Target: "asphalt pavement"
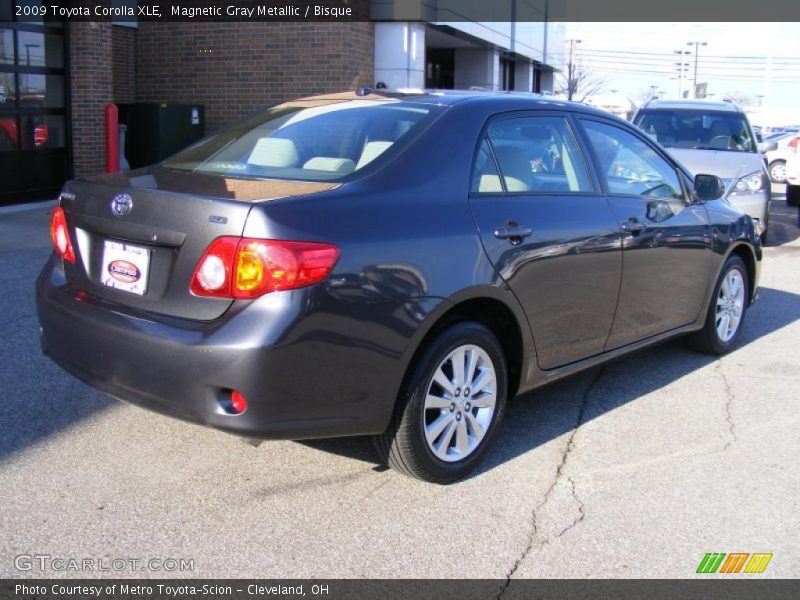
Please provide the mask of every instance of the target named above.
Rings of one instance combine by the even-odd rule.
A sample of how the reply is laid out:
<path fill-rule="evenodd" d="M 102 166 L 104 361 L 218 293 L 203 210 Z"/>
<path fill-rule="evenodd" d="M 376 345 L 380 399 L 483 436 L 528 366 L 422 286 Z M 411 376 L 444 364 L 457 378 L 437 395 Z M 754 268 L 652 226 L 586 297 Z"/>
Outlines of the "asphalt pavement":
<path fill-rule="evenodd" d="M 252 444 L 230 435 L 177 421 L 112 400 L 67 375 L 39 353 L 32 282 L 50 251 L 47 229 L 48 204 L 0 214 L 0 389 L 0 577 L 145 576 L 152 577 L 423 578 L 697 577 L 696 568 L 707 552 L 766 552 L 774 555 L 762 577 L 800 577 L 800 420 L 798 406 L 800 383 L 800 242 L 795 213 L 777 196 L 772 208 L 770 247 L 765 249 L 760 298 L 748 315 L 740 348 L 719 360 L 694 353 L 675 340 L 513 400 L 494 449 L 476 475 L 447 487 L 421 483 L 380 467 L 366 438 Z M 185 560 L 186 570 L 150 567 L 96 572 L 114 559 Z M 53 559 L 87 559 L 96 571 L 57 570 Z"/>

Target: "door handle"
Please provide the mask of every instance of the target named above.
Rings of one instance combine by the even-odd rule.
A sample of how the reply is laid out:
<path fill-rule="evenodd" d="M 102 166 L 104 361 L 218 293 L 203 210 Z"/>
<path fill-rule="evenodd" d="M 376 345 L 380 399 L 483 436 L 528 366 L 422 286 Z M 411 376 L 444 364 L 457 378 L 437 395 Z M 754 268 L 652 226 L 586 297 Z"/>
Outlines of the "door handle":
<path fill-rule="evenodd" d="M 621 226 L 622 230 L 627 233 L 637 234 L 645 230 L 647 227 L 645 223 L 634 220 L 628 220 L 623 222 Z"/>
<path fill-rule="evenodd" d="M 495 228 L 493 233 L 496 238 L 509 240 L 513 244 L 518 244 L 526 237 L 530 236 L 532 232 L 531 228 L 520 227 L 517 223 L 509 221 L 502 227 Z"/>

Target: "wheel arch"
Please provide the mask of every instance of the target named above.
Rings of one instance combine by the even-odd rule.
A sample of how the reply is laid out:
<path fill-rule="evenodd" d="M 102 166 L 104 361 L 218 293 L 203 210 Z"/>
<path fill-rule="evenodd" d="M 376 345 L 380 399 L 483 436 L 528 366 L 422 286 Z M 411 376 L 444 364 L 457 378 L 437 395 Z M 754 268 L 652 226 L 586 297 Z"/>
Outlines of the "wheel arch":
<path fill-rule="evenodd" d="M 437 310 L 426 319 L 426 327 L 421 327 L 409 346 L 408 358 L 404 363 L 404 378 L 414 365 L 432 339 L 454 323 L 468 321 L 473 321 L 483 324 L 498 338 L 506 359 L 508 374 L 508 397 L 513 398 L 524 382 L 523 378 L 526 372 L 526 361 L 536 355 L 529 325 L 525 316 L 512 294 L 508 291 L 502 291 L 493 286 L 481 286 L 478 288 L 460 293 L 441 303 Z"/>
<path fill-rule="evenodd" d="M 755 297 L 756 291 L 756 274 L 757 272 L 755 252 L 749 244 L 742 242 L 733 246 L 723 261 L 722 266 L 729 257 L 736 255 L 742 259 L 747 269 L 748 285 L 749 298 L 748 299 L 748 304 L 752 303 Z"/>

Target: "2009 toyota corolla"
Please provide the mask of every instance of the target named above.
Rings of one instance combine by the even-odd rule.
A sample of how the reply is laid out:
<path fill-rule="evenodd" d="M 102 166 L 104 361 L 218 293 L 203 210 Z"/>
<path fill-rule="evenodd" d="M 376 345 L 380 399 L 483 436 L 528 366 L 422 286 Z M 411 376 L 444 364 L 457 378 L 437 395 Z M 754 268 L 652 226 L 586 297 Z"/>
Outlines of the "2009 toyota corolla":
<path fill-rule="evenodd" d="M 385 462 L 410 476 L 449 483 L 473 470 L 494 438 L 508 398 L 559 378 L 676 335 L 689 334 L 698 350 L 724 354 L 736 344 L 747 309 L 756 293 L 762 245 L 750 218 L 719 198 L 725 190 L 717 177 L 699 175 L 695 181 L 654 142 L 627 123 L 590 108 L 529 95 L 477 93 L 372 93 L 368 90 L 287 102 L 230 127 L 154 167 L 67 183 L 52 217 L 53 253 L 36 283 L 43 350 L 67 371 L 110 395 L 170 415 L 251 437 L 290 439 L 370 434 Z"/>

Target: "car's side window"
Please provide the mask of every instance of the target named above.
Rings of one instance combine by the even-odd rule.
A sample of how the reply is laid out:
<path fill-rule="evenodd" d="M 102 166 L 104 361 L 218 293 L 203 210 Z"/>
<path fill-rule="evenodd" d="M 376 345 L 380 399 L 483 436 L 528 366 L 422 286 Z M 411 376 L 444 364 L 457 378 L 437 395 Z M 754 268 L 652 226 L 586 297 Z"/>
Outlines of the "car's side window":
<path fill-rule="evenodd" d="M 472 174 L 470 191 L 474 193 L 500 193 L 504 191 L 494 158 L 489 145 L 488 140 L 484 137 L 476 155 L 472 170 Z"/>
<path fill-rule="evenodd" d="M 636 136 L 619 127 L 600 122 L 581 119 L 582 124 L 598 159 L 600 175 L 605 178 L 610 194 L 632 194 L 650 198 L 684 200 L 684 194 L 677 171 L 673 165 L 663 158 L 651 147 Z"/>
<path fill-rule="evenodd" d="M 592 190 L 586 167 L 574 137 L 563 117 L 530 116 L 507 119 L 492 123 L 488 129 L 488 133 L 500 171 L 507 192 L 547 193 L 558 192 L 587 192 Z"/>

